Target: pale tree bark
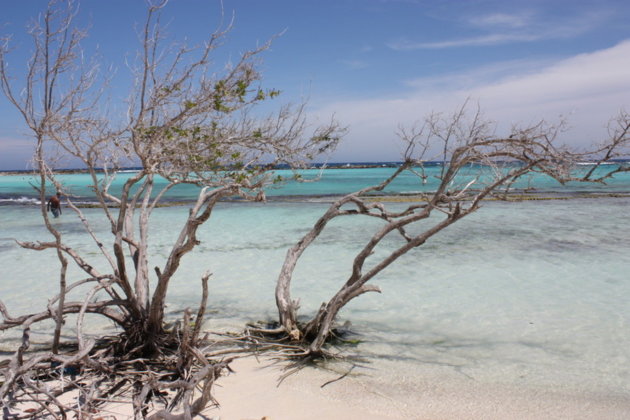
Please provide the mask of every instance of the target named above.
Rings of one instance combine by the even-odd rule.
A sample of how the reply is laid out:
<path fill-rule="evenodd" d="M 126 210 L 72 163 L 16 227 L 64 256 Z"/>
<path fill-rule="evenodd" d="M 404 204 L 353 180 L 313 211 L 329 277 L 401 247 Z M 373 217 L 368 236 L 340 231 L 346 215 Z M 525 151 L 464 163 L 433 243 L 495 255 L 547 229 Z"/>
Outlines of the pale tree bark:
<path fill-rule="evenodd" d="M 543 173 L 562 183 L 570 181 L 591 182 L 603 182 L 617 173 L 630 170 L 626 163 L 608 164 L 602 172 L 602 164 L 615 159 L 628 158 L 630 141 L 630 116 L 623 112 L 611 122 L 609 139 L 587 152 L 575 152 L 567 148 L 555 145 L 557 135 L 563 127 L 563 123 L 551 127 L 544 122 L 528 127 L 514 127 L 506 137 L 495 137 L 493 125 L 482 118 L 479 109 L 471 118 L 467 118 L 467 104 L 450 117 L 434 114 L 429 116 L 421 126 L 401 130 L 399 135 L 407 146 L 404 155 L 405 162 L 390 178 L 379 185 L 347 195 L 335 201 L 306 234 L 287 253 L 276 287 L 276 302 L 282 331 L 292 340 L 302 342 L 306 348 L 306 356 L 320 355 L 325 352 L 324 345 L 331 335 L 339 312 L 348 302 L 364 293 L 380 291 L 378 287 L 368 283 L 384 269 L 449 226 L 478 210 L 483 200 L 490 196 L 505 197 L 516 180 L 530 173 Z M 341 287 L 328 301 L 324 302 L 310 321 L 300 324 L 297 319 L 298 301 L 292 298 L 290 291 L 293 272 L 301 255 L 323 231 L 329 222 L 337 217 L 351 215 L 377 217 L 384 221 L 354 258 L 348 277 Z M 384 203 L 380 203 L 368 194 L 383 189 L 404 171 L 413 171 L 421 183 L 427 179 L 423 161 L 443 161 L 438 177 L 439 181 L 435 191 L 421 194 L 418 201 L 396 212 L 387 210 Z M 373 258 L 377 250 L 385 248 L 382 241 L 393 234 L 399 235 L 401 244 L 387 251 L 383 257 Z M 478 176 L 470 181 L 459 175 L 472 165 L 478 166 Z M 579 171 L 574 164 L 587 160 L 591 163 L 587 171 Z M 440 150 L 440 155 L 430 156 L 429 151 Z M 370 269 L 364 268 L 369 260 Z"/>
<path fill-rule="evenodd" d="M 71 28 L 71 22 L 76 11 L 71 1 L 68 6 L 68 13 L 64 15 L 53 9 L 47 10 L 41 21 L 33 22 L 29 30 L 36 46 L 35 51 L 31 57 L 22 95 L 16 95 L 7 71 L 6 54 L 8 50 L 8 38 L 0 49 L 0 84 L 5 95 L 21 114 L 32 133 L 35 140 L 35 151 L 33 157 L 33 163 L 39 174 L 39 185 L 40 209 L 47 230 L 54 238 L 57 251 L 57 257 L 60 263 L 59 278 L 59 295 L 57 308 L 49 306 L 49 311 L 56 314 L 52 348 L 53 353 L 58 353 L 59 343 L 63 320 L 68 262 L 61 250 L 62 238 L 60 233 L 51 222 L 47 212 L 48 185 L 53 184 L 56 188 L 53 194 L 60 190 L 60 185 L 54 182 L 52 170 L 46 157 L 45 148 L 49 142 L 51 129 L 59 115 L 73 112 L 72 98 L 89 89 L 89 84 L 84 80 L 79 81 L 72 90 L 56 96 L 58 86 L 73 68 L 73 62 L 80 40 L 85 36 L 82 32 Z M 36 91 L 42 94 L 36 96 Z"/>
<path fill-rule="evenodd" d="M 123 326 L 142 325 L 147 331 L 134 333 L 154 335 L 161 333 L 164 303 L 170 280 L 180 265 L 182 257 L 197 245 L 196 232 L 209 218 L 216 203 L 227 195 L 238 195 L 247 199 L 264 199 L 263 188 L 274 180 L 267 168 L 279 163 L 299 168 L 316 156 L 333 149 L 344 130 L 335 122 L 315 128 L 308 136 L 303 104 L 296 107 L 282 107 L 277 113 L 264 118 L 253 118 L 250 111 L 255 105 L 278 96 L 278 91 L 261 88 L 255 59 L 270 46 L 265 44 L 244 54 L 221 74 L 210 68 L 211 56 L 231 27 L 217 29 L 201 47 L 163 47 L 158 17 L 166 2 L 150 4 L 141 35 L 142 44 L 133 67 L 137 85 L 129 97 L 128 120 L 125 124 L 115 124 L 99 113 L 100 99 L 109 86 L 109 79 L 97 86 L 97 65 L 86 66 L 75 61 L 80 57 L 79 42 L 85 33 L 75 29 L 72 23 L 75 11 L 71 3 L 65 16 L 58 3 L 53 2 L 41 25 L 33 26 L 36 48 L 23 97 L 17 97 L 6 68 L 7 44 L 2 51 L 2 86 L 6 95 L 22 113 L 38 142 L 35 154 L 41 177 L 42 215 L 54 236 L 55 232 L 45 212 L 46 179 L 62 191 L 64 186 L 57 182 L 51 164 L 50 150 L 44 143 L 55 145 L 61 154 L 81 160 L 92 179 L 96 199 L 111 227 L 111 240 L 97 237 L 89 222 L 68 196 L 67 203 L 78 216 L 110 266 L 115 288 L 108 288 L 112 298 L 124 297 L 121 312 L 134 319 Z M 201 191 L 164 266 L 151 269 L 148 248 L 150 241 L 149 223 L 152 212 L 169 190 L 182 183 L 200 186 Z M 125 182 L 120 195 L 110 193 L 110 186 L 118 168 L 126 162 L 140 163 L 142 168 Z M 61 283 L 65 284 L 66 254 L 75 256 L 76 251 L 64 244 L 61 237 L 55 236 L 61 265 Z M 36 111 L 34 97 L 39 88 L 44 92 L 43 112 Z M 159 192 L 155 188 L 155 177 L 165 178 L 168 182 Z M 151 275 L 157 275 L 157 287 L 150 290 Z M 74 88 L 57 90 L 62 75 L 64 84 Z M 53 54 L 47 49 L 52 43 L 60 49 Z"/>
<path fill-rule="evenodd" d="M 202 277 L 203 296 L 191 332 L 187 316 L 182 326 L 166 331 L 164 307 L 169 286 L 185 256 L 199 244 L 198 229 L 209 220 L 218 201 L 230 195 L 249 200 L 264 200 L 264 187 L 279 181 L 270 168 L 280 164 L 298 169 L 333 150 L 345 130 L 335 121 L 313 127 L 307 122 L 304 104 L 280 106 L 277 111 L 261 117 L 255 106 L 275 99 L 280 91 L 263 88 L 257 68 L 259 56 L 270 47 L 268 43 L 247 51 L 228 66 L 213 68 L 212 55 L 228 34 L 232 24 L 218 28 L 199 46 L 167 44 L 158 19 L 167 2 L 149 2 L 146 19 L 140 33 L 141 44 L 136 59 L 130 63 L 136 83 L 126 102 L 126 120 L 108 114 L 109 105 L 104 101 L 112 82 L 99 71 L 99 61 L 87 62 L 79 44 L 86 33 L 75 27 L 76 6 L 73 2 L 51 1 L 47 12 L 33 25 L 34 54 L 28 66 L 24 87 L 9 76 L 9 37 L 0 47 L 0 84 L 5 95 L 22 115 L 35 140 L 34 164 L 38 175 L 42 217 L 54 240 L 19 243 L 26 249 L 42 252 L 54 249 L 60 262 L 59 290 L 46 311 L 13 317 L 0 301 L 0 330 L 23 327 L 25 337 L 10 369 L 11 380 L 4 383 L 0 398 L 4 398 L 34 366 L 41 366 L 43 359 L 22 360 L 29 345 L 28 332 L 32 323 L 53 318 L 56 322 L 52 351 L 57 353 L 65 314 L 78 314 L 77 336 L 82 358 L 72 360 L 84 366 L 100 366 L 97 361 L 109 356 L 120 359 L 176 357 L 184 383 L 177 385 L 189 400 L 196 385 L 204 384 L 203 398 L 184 404 L 188 414 L 197 412 L 210 401 L 209 388 L 219 369 L 207 368 L 204 374 L 194 375 L 191 360 L 203 364 L 196 349 L 205 312 L 208 274 Z M 151 263 L 151 215 L 170 190 L 182 184 L 195 185 L 200 191 L 162 267 Z M 99 233 L 56 177 L 55 170 L 68 159 L 81 162 L 92 181 L 95 202 L 109 225 L 109 233 Z M 65 195 L 65 203 L 77 217 L 101 254 L 96 259 L 67 244 L 46 213 L 46 199 L 51 185 Z M 123 331 L 109 348 L 96 350 L 81 334 L 86 313 L 102 315 L 116 323 Z M 127 164 L 142 167 L 125 181 L 121 192 L 113 193 L 111 186 L 119 170 Z M 67 291 L 88 288 L 84 302 L 65 301 Z M 70 265 L 77 267 L 84 277 L 68 279 Z M 156 390 L 167 386 L 159 380 L 151 385 Z M 33 392 L 48 396 L 42 388 L 32 386 Z M 101 260 L 106 262 L 106 269 L 96 270 Z"/>

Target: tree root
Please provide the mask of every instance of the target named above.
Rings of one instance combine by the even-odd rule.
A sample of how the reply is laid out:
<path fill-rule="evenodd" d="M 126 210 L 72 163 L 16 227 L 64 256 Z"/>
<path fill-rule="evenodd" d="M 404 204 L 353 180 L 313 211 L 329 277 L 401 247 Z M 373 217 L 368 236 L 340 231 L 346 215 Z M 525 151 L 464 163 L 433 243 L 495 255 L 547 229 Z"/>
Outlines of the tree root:
<path fill-rule="evenodd" d="M 158 356 L 142 357 L 138 347 L 126 346 L 127 334 L 104 337 L 98 341 L 84 340 L 84 349 L 66 345 L 67 353 L 55 355 L 50 352 L 26 353 L 27 345 L 16 353 L 11 360 L 0 369 L 0 382 L 2 389 L 0 404 L 6 417 L 13 419 L 40 418 L 91 418 L 107 415 L 107 403 L 127 403 L 133 406 L 134 416 L 139 419 L 166 420 L 188 419 L 217 404 L 211 392 L 215 380 L 223 374 L 231 372 L 229 365 L 236 358 L 249 355 L 270 357 L 278 362 L 291 360 L 278 384 L 292 374 L 322 358 L 340 359 L 339 355 L 325 352 L 320 355 L 309 354 L 307 347 L 287 342 L 285 338 L 276 336 L 268 338 L 258 333 L 230 334 L 206 334 L 203 341 L 196 339 L 197 346 L 191 346 L 194 323 L 184 321 L 182 330 L 176 329 L 158 340 L 165 345 Z M 189 321 L 187 311 L 183 319 Z M 131 353 L 118 353 L 123 349 Z"/>
<path fill-rule="evenodd" d="M 65 355 L 54 355 L 50 353 L 34 354 L 24 358 L 22 363 L 14 362 L 1 371 L 2 392 L 0 402 L 5 418 L 17 419 L 30 418 L 90 418 L 100 411 L 107 402 L 128 400 L 133 395 L 133 405 L 136 418 L 143 418 L 153 411 L 152 419 L 183 419 L 198 414 L 210 403 L 216 404 L 211 394 L 211 388 L 215 380 L 225 371 L 230 371 L 229 364 L 235 357 L 216 360 L 207 359 L 198 348 L 188 348 L 188 356 L 192 361 L 186 367 L 182 366 L 183 352 L 172 352 L 155 359 L 140 359 L 126 360 L 106 354 L 102 347 L 90 349 L 89 354 Z M 195 392 L 198 387 L 201 391 L 200 396 Z M 180 414 L 171 414 L 179 408 Z M 178 366 L 182 369 L 179 373 Z"/>
<path fill-rule="evenodd" d="M 50 352 L 29 352 L 29 327 L 25 326 L 22 344 L 12 358 L 0 368 L 0 403 L 6 417 L 14 419 L 37 418 L 91 418 L 100 413 L 106 414 L 107 404 L 125 402 L 132 405 L 135 417 L 156 420 L 176 420 L 192 418 L 208 407 L 218 405 L 211 393 L 213 383 L 223 373 L 231 372 L 229 363 L 236 358 L 248 355 L 264 355 L 279 363 L 289 361 L 278 381 L 278 386 L 288 377 L 307 366 L 322 367 L 322 361 L 347 361 L 351 359 L 344 351 L 335 348 L 336 344 L 345 344 L 344 338 L 349 332 L 346 325 L 335 330 L 326 348 L 316 352 L 310 350 L 308 340 L 295 341 L 277 328 L 258 328 L 250 325 L 242 335 L 225 333 L 205 334 L 204 339 L 199 339 L 199 323 L 191 322 L 190 311 L 186 310 L 182 321 L 170 331 L 155 339 L 154 345 L 160 349 L 156 355 L 144 356 L 143 347 L 135 338 L 133 329 L 117 335 L 104 337 L 97 341 L 80 339 L 78 345 L 64 347 L 66 353 L 57 355 Z"/>

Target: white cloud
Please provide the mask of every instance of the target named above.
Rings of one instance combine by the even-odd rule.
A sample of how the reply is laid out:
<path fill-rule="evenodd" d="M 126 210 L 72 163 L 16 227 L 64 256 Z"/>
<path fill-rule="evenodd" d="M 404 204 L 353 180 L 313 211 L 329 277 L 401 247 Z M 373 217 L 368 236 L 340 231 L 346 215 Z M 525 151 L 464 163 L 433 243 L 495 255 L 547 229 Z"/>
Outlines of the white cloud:
<path fill-rule="evenodd" d="M 363 69 L 368 67 L 368 65 L 366 62 L 359 60 L 340 60 L 341 63 L 347 67 L 351 69 L 356 70 Z"/>
<path fill-rule="evenodd" d="M 464 47 L 472 47 L 489 46 L 554 39 L 571 38 L 587 32 L 593 27 L 601 23 L 608 14 L 604 11 L 583 13 L 575 16 L 567 16 L 559 21 L 550 21 L 543 16 L 538 16 L 529 12 L 517 14 L 510 14 L 496 13 L 478 16 L 466 19 L 466 24 L 484 32 L 466 37 L 446 40 L 432 41 L 412 41 L 404 38 L 388 43 L 388 47 L 394 50 L 401 51 L 424 49 L 438 49 Z"/>
<path fill-rule="evenodd" d="M 387 44 L 390 48 L 398 51 L 424 49 L 438 49 L 458 47 L 481 46 L 488 46 L 504 44 L 512 42 L 523 42 L 534 41 L 543 38 L 543 34 L 519 33 L 521 34 L 505 33 L 495 33 L 481 36 L 466 38 L 445 41 L 429 42 L 411 42 L 407 40 L 402 40 Z"/>
<path fill-rule="evenodd" d="M 338 160 L 396 159 L 399 155 L 392 142 L 396 139 L 395 132 L 399 124 L 409 125 L 433 111 L 453 111 L 468 98 L 479 102 L 486 116 L 502 123 L 499 128 L 515 123 L 529 124 L 544 119 L 555 121 L 562 115 L 567 116 L 571 128 L 563 137 L 564 141 L 577 145 L 583 145 L 602 139 L 606 134 L 605 127 L 608 120 L 624 107 L 630 107 L 630 40 L 607 49 L 576 56 L 553 63 L 532 63 L 525 72 L 521 70 L 509 71 L 515 63 L 496 66 L 501 76 L 491 81 L 482 70 L 450 76 L 453 82 L 449 84 L 449 77 L 442 78 L 437 85 L 431 82 L 436 79 L 418 79 L 413 82 L 413 91 L 393 97 L 337 102 L 319 111 L 324 115 L 334 112 L 342 123 L 350 126 L 350 133 L 337 153 Z"/>
<path fill-rule="evenodd" d="M 34 143 L 28 139 L 19 139 L 7 137 L 0 137 L 0 168 L 15 169 L 26 169 L 30 164 L 30 160 L 33 154 Z"/>
<path fill-rule="evenodd" d="M 475 68 L 466 72 L 441 74 L 437 76 L 425 77 L 409 80 L 405 82 L 406 85 L 416 89 L 431 90 L 445 89 L 450 90 L 470 88 L 480 84 L 488 84 L 498 80 L 503 80 L 506 78 L 523 77 L 526 75 L 536 73 L 542 68 L 550 66 L 554 63 L 549 60 L 519 59 L 494 63 Z"/>
<path fill-rule="evenodd" d="M 26 138 L 20 138 L 6 137 L 0 136 L 0 154 L 3 154 L 3 152 L 9 152 L 21 150 L 33 150 L 34 144 L 30 139 Z"/>
<path fill-rule="evenodd" d="M 486 15 L 478 16 L 469 19 L 469 23 L 475 26 L 481 27 L 483 28 L 494 27 L 520 28 L 531 24 L 532 13 L 520 13 L 516 14 L 496 13 Z"/>
<path fill-rule="evenodd" d="M 583 54 L 567 59 L 546 67 L 535 73 L 523 77 L 501 80 L 495 83 L 478 87 L 473 90 L 472 94 L 481 97 L 486 97 L 498 104 L 509 105 L 516 103 L 521 107 L 525 105 L 540 107 L 545 104 L 587 105 L 600 98 L 612 95 L 620 97 L 618 101 L 625 105 L 630 98 L 630 41 L 626 41 L 611 48 L 587 54 Z"/>

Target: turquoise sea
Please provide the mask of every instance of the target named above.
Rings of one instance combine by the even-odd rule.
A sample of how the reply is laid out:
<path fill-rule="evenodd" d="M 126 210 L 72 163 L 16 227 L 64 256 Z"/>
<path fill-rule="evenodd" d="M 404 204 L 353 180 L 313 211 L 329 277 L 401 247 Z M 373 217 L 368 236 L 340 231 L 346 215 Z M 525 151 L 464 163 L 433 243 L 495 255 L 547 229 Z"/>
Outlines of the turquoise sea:
<path fill-rule="evenodd" d="M 316 168 L 299 171 L 305 182 L 291 181 L 294 172 L 287 170 L 276 170 L 274 176 L 278 175 L 290 181 L 280 184 L 269 187 L 265 194 L 272 199 L 280 199 L 284 197 L 313 197 L 345 194 L 356 191 L 367 186 L 376 185 L 393 173 L 395 169 L 391 163 L 373 164 L 369 167 L 345 167 L 339 164 L 327 169 Z M 606 185 L 571 182 L 564 186 L 544 175 L 535 174 L 522 178 L 512 186 L 516 189 L 534 191 L 538 193 L 568 194 L 593 192 L 604 193 L 622 193 L 630 190 L 630 173 L 625 173 L 607 181 Z M 0 172 L 0 205 L 19 203 L 33 203 L 38 195 L 31 185 L 38 181 L 28 173 L 7 175 Z M 422 182 L 417 176 L 411 173 L 404 173 L 385 189 L 385 193 L 408 193 L 423 192 L 435 190 L 438 182 L 436 176 L 442 168 L 438 163 L 426 166 L 426 181 Z M 64 184 L 65 192 L 75 195 L 75 201 L 90 201 L 94 198 L 90 188 L 92 181 L 86 173 L 69 173 L 58 176 L 58 180 Z M 199 191 L 197 187 L 186 185 L 179 185 L 169 191 L 165 196 L 166 200 L 184 201 L 193 199 Z M 458 181 L 465 184 L 485 171 L 491 173 L 489 168 L 472 166 L 462 171 Z M 114 194 L 120 192 L 125 181 L 134 174 L 136 170 L 126 170 L 118 173 L 110 189 Z M 588 164 L 576 170 L 576 174 L 589 169 Z M 161 185 L 165 185 L 165 181 L 157 180 L 155 191 Z M 606 171 L 608 167 L 604 166 L 595 173 Z"/>
<path fill-rule="evenodd" d="M 513 202 L 488 201 L 477 213 L 455 224 L 409 254 L 372 281 L 383 293 L 362 295 L 341 313 L 341 321 L 350 320 L 361 343 L 349 350 L 367 358 L 371 368 L 362 371 L 384 387 L 395 387 L 401 398 L 421 398 L 415 392 L 428 375 L 470 383 L 587 395 L 607 395 L 630 401 L 630 231 L 630 174 L 603 185 L 560 185 L 543 178 L 526 179 L 520 187 L 551 194 L 555 199 Z M 208 329 L 238 330 L 248 321 L 275 318 L 274 285 L 286 252 L 326 209 L 327 196 L 348 192 L 381 180 L 394 169 L 388 167 L 324 169 L 320 182 L 303 184 L 293 183 L 270 191 L 267 203 L 222 202 L 198 236 L 202 244 L 186 257 L 169 293 L 169 313 L 178 314 L 185 306 L 195 306 L 199 300 L 200 278 L 204 270 L 211 270 Z M 13 315 L 45 307 L 47 296 L 57 288 L 55 271 L 58 266 L 54 253 L 21 250 L 13 241 L 48 239 L 27 174 L 0 175 L 0 297 Z M 375 219 L 343 218 L 334 222 L 305 254 L 294 279 L 293 294 L 301 299 L 301 312 L 310 314 L 341 285 L 350 271 L 352 257 L 379 224 Z M 184 205 L 156 209 L 151 227 L 153 265 L 161 263 L 187 212 Z M 68 209 L 54 223 L 71 244 L 88 256 L 95 266 L 104 265 L 77 217 Z M 80 200 L 91 200 L 85 174 L 68 174 L 61 177 Z M 390 192 L 409 193 L 431 188 L 410 176 L 391 186 Z M 96 209 L 84 209 L 99 235 L 106 236 L 106 227 Z M 1 351 L 14 347 L 13 333 L 0 333 Z M 190 199 L 195 190 L 176 190 L 168 199 Z M 34 334 L 34 342 L 45 340 L 50 330 L 45 324 Z M 100 320 L 94 319 L 92 329 L 108 328 Z M 66 335 L 71 336 L 74 326 L 68 321 Z M 610 193 L 595 197 L 589 193 Z"/>

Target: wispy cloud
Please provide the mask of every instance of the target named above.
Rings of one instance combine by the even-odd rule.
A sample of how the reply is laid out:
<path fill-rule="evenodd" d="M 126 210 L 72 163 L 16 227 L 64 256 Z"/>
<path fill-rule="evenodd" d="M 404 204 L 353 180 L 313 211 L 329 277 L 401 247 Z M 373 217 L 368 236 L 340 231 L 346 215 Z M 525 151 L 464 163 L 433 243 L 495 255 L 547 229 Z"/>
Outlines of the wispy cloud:
<path fill-rule="evenodd" d="M 337 61 L 342 64 L 347 68 L 353 70 L 359 70 L 364 69 L 369 67 L 369 62 L 362 59 L 349 58 L 341 59 Z M 357 56 L 364 57 L 373 51 L 373 47 L 370 45 L 363 45 L 362 47 L 358 48 L 354 55 Z"/>
<path fill-rule="evenodd" d="M 535 41 L 544 37 L 540 34 L 519 34 L 498 33 L 468 38 L 434 42 L 413 42 L 406 40 L 401 40 L 387 44 L 391 49 L 399 51 L 423 49 L 438 49 L 458 47 L 481 46 L 488 46 L 504 44 L 512 42 L 522 42 Z"/>
<path fill-rule="evenodd" d="M 23 164 L 27 166 L 33 153 L 33 143 L 25 138 L 21 139 L 12 137 L 0 136 L 0 167 L 16 169 L 25 169 L 26 167 L 18 166 L 23 162 L 27 162 Z"/>
<path fill-rule="evenodd" d="M 393 3 L 399 3 L 418 4 L 422 4 L 424 0 L 379 0 L 379 2 L 384 4 Z"/>
<path fill-rule="evenodd" d="M 523 12 L 512 14 L 502 13 L 495 13 L 471 17 L 467 20 L 471 25 L 483 28 L 522 28 L 531 25 L 533 13 L 529 12 Z"/>
<path fill-rule="evenodd" d="M 441 74 L 437 76 L 422 77 L 405 81 L 405 85 L 417 90 L 428 91 L 441 91 L 446 90 L 450 91 L 462 89 L 470 89 L 490 84 L 499 80 L 505 80 L 525 77 L 530 74 L 534 74 L 542 69 L 552 65 L 554 61 L 550 59 L 519 59 L 492 63 L 464 71 Z"/>
<path fill-rule="evenodd" d="M 17 138 L 4 136 L 0 135 L 0 152 L 8 150 L 15 150 L 28 148 L 33 149 L 33 142 L 26 138 Z"/>
<path fill-rule="evenodd" d="M 353 70 L 357 70 L 364 69 L 368 67 L 368 65 L 365 61 L 359 60 L 340 60 L 340 62 L 348 68 L 352 69 Z"/>
<path fill-rule="evenodd" d="M 518 62 L 501 63 L 469 72 L 445 76 L 439 79 L 417 79 L 409 82 L 410 89 L 399 95 L 362 100 L 346 101 L 331 104 L 321 111 L 324 116 L 334 111 L 339 119 L 350 126 L 350 133 L 338 152 L 339 160 L 358 159 L 379 156 L 384 160 L 398 158 L 394 134 L 399 124 L 410 124 L 433 111 L 451 111 L 459 106 L 468 98 L 479 102 L 486 115 L 508 127 L 513 123 L 530 123 L 545 119 L 554 121 L 561 115 L 568 115 L 571 128 L 562 140 L 575 145 L 583 145 L 606 137 L 606 122 L 622 108 L 630 108 L 630 39 L 613 47 L 556 61 Z M 495 77 L 488 77 L 488 70 Z"/>
<path fill-rule="evenodd" d="M 474 16 L 464 20 L 466 26 L 475 30 L 485 32 L 465 37 L 435 41 L 413 41 L 405 38 L 390 42 L 386 45 L 391 49 L 399 51 L 426 49 L 438 49 L 464 47 L 476 47 L 500 45 L 514 43 L 531 42 L 550 39 L 572 38 L 582 34 L 604 21 L 607 12 L 587 12 L 576 16 L 565 17 L 559 21 L 550 21 L 543 16 L 528 12 L 513 14 L 495 13 L 491 14 Z"/>

